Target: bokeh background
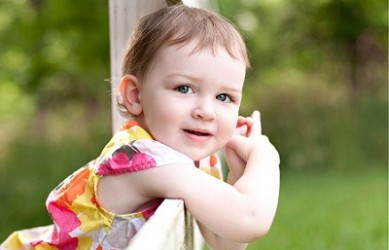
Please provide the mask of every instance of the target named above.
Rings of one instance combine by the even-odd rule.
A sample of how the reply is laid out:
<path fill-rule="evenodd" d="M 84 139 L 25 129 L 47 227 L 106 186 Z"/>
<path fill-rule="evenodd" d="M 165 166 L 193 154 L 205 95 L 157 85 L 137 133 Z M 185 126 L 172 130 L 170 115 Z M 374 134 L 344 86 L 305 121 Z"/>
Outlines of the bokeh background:
<path fill-rule="evenodd" d="M 388 2 L 383 0 L 317 0 L 313 1 L 291 0 L 220 0 L 212 2 L 217 10 L 236 25 L 246 37 L 252 64 L 247 76 L 241 113 L 248 116 L 254 108 L 261 111 L 264 131 L 281 154 L 281 191 L 278 211 L 272 229 L 265 238 L 250 245 L 250 249 L 387 249 L 388 239 Z M 0 4 L 0 242 L 14 230 L 50 224 L 44 205 L 48 193 L 69 174 L 97 156 L 111 135 L 111 109 L 108 13 L 108 1 L 24 0 L 2 0 Z"/>

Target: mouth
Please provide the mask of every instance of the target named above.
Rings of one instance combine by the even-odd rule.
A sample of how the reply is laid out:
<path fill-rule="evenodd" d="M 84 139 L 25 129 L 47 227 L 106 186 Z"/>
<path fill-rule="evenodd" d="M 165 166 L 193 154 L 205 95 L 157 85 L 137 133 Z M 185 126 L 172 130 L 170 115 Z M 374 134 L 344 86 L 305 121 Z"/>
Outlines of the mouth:
<path fill-rule="evenodd" d="M 189 134 L 202 137 L 208 137 L 213 135 L 207 131 L 203 130 L 198 130 L 184 129 L 183 131 Z"/>

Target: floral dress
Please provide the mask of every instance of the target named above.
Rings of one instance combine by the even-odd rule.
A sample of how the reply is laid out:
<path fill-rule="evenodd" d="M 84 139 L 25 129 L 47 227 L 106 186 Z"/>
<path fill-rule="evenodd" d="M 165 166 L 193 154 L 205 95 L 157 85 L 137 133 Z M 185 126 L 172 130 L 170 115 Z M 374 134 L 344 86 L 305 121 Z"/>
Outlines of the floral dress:
<path fill-rule="evenodd" d="M 0 245 L 0 249 L 109 249 L 122 249 L 128 246 L 130 240 L 136 233 L 154 213 L 163 200 L 157 199 L 145 208 L 134 213 L 119 215 L 106 210 L 101 204 L 97 196 L 97 185 L 101 177 L 139 171 L 174 163 L 189 165 L 195 166 L 217 178 L 221 179 L 220 162 L 216 155 L 211 155 L 198 162 L 194 162 L 186 156 L 155 140 L 133 120 L 123 125 L 103 150 L 100 156 L 75 172 L 50 193 L 46 202 L 47 209 L 53 221 L 53 225 L 17 231 L 12 234 Z"/>

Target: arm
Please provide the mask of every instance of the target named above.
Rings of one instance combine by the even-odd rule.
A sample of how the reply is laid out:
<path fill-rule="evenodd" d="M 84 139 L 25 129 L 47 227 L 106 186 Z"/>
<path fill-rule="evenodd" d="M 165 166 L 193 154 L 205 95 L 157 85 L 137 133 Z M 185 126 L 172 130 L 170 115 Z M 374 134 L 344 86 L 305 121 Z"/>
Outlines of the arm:
<path fill-rule="evenodd" d="M 269 217 L 263 225 L 262 232 L 260 236 L 266 234 L 272 222 L 277 204 L 278 197 L 279 175 L 278 167 L 279 161 L 279 157 L 277 152 L 269 142 L 267 138 L 261 135 L 261 126 L 258 112 L 256 112 L 250 117 L 246 118 L 240 117 L 237 126 L 237 131 L 225 148 L 225 156 L 230 170 L 228 177 L 227 182 L 243 192 L 251 190 L 250 185 L 253 191 L 257 190 L 259 196 L 262 196 L 262 204 L 258 203 L 258 207 L 269 205 L 268 212 Z M 245 249 L 247 244 L 237 242 L 228 240 L 212 232 L 199 223 L 201 231 L 207 243 L 216 249 Z M 247 176 L 247 171 L 253 171 L 263 176 L 258 178 L 250 178 L 258 175 Z M 251 163 L 256 164 L 258 169 L 248 170 L 252 166 Z M 269 158 L 264 160 L 262 157 L 265 153 Z M 257 224 L 259 229 L 261 224 Z M 247 179 L 240 180 L 242 177 Z M 257 146 L 260 152 L 257 152 Z M 268 195 L 265 191 L 269 191 Z M 271 219 L 270 223 L 268 219 Z"/>
<path fill-rule="evenodd" d="M 246 162 L 239 157 L 239 156 L 233 148 L 228 145 L 226 145 L 224 152 L 225 159 L 226 159 L 229 170 L 227 178 L 227 184 L 234 185 L 239 178 L 243 175 L 246 166 Z M 198 222 L 199 227 L 204 238 L 208 245 L 213 249 L 231 249 L 235 250 L 242 249 L 246 249 L 248 244 L 228 240 L 223 238 L 207 229 L 207 228 Z M 248 131 L 248 126 L 252 126 L 252 120 L 244 117 L 239 117 L 235 134 L 239 136 L 246 136 Z"/>
<path fill-rule="evenodd" d="M 177 198 L 183 199 L 187 208 L 203 227 L 216 234 L 206 239 L 212 243 L 211 237 L 238 242 L 250 242 L 259 238 L 267 232 L 272 222 L 277 205 L 279 184 L 278 161 L 278 154 L 265 137 L 260 134 L 260 128 L 259 119 L 254 118 L 253 125 L 249 125 L 247 136 L 234 136 L 229 145 L 247 164 L 242 175 L 233 186 L 206 174 L 200 170 L 193 167 L 177 164 L 172 164 L 133 173 L 109 177 L 104 177 L 99 185 L 102 191 L 108 187 L 110 194 L 114 193 L 121 199 L 115 199 L 112 195 L 100 196 L 104 204 L 119 204 L 114 210 L 123 213 L 134 212 L 128 207 L 133 207 L 135 199 L 139 205 L 156 197 Z M 211 235 L 204 231 L 205 236 Z"/>
<path fill-rule="evenodd" d="M 250 242 L 257 239 L 266 234 L 270 227 L 274 217 L 278 201 L 279 185 L 279 157 L 277 152 L 266 137 L 261 135 L 261 128 L 259 118 L 259 113 L 255 112 L 248 127 L 246 136 L 236 135 L 230 141 L 228 146 L 236 152 L 243 161 L 247 163 L 242 176 L 237 180 L 233 186 L 227 184 L 203 173 L 197 169 L 178 166 L 171 166 L 170 175 L 165 177 L 169 182 L 167 186 L 158 185 L 150 192 L 157 191 L 161 192 L 160 196 L 184 199 L 186 206 L 199 223 L 222 238 L 228 239 L 239 242 Z M 171 178 L 178 178 L 177 183 L 173 184 Z M 157 168 L 166 174 L 168 171 Z"/>

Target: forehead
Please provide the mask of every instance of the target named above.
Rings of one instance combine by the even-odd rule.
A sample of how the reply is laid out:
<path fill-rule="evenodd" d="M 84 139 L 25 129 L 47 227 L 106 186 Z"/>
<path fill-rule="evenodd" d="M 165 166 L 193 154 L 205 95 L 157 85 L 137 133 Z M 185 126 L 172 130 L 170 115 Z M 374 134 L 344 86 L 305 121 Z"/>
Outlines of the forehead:
<path fill-rule="evenodd" d="M 158 52 L 154 60 L 153 65 L 150 69 L 150 73 L 156 74 L 162 77 L 169 75 L 179 75 L 191 78 L 196 78 L 205 82 L 215 82 L 226 85 L 230 85 L 233 84 L 237 89 L 241 89 L 244 81 L 246 66 L 245 61 L 233 58 L 224 48 L 217 48 L 216 50 L 208 49 L 204 49 L 200 50 L 196 49 L 196 43 L 189 43 L 184 45 L 174 45 L 162 47 Z"/>
<path fill-rule="evenodd" d="M 185 47 L 189 50 L 191 50 L 191 54 L 196 53 L 203 53 L 201 52 L 211 53 L 216 56 L 219 52 L 228 52 L 229 56 L 237 60 L 241 61 L 245 64 L 246 68 L 250 66 L 248 62 L 245 54 L 241 51 L 241 47 L 238 42 L 228 41 L 230 42 L 225 42 L 218 40 L 214 38 L 214 42 L 208 41 L 204 41 L 200 38 L 194 38 L 192 39 L 177 43 L 172 42 L 168 43 L 164 46 L 167 47 L 172 46 Z"/>
<path fill-rule="evenodd" d="M 157 52 L 153 60 L 155 65 L 155 63 L 160 64 L 160 62 L 171 64 L 171 63 L 176 64 L 176 67 L 187 66 L 194 63 L 193 68 L 194 69 L 202 65 L 195 64 L 201 62 L 206 63 L 208 58 L 212 61 L 216 61 L 220 62 L 220 65 L 214 65 L 214 67 L 221 66 L 227 66 L 224 64 L 234 64 L 244 68 L 244 72 L 246 69 L 246 64 L 244 58 L 236 58 L 229 53 L 226 48 L 220 47 L 206 47 L 200 48 L 197 41 L 191 41 L 191 42 L 179 44 L 167 45 L 162 46 Z M 178 64 L 177 62 L 181 62 Z"/>

